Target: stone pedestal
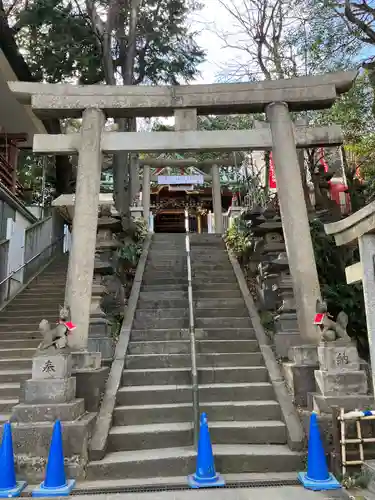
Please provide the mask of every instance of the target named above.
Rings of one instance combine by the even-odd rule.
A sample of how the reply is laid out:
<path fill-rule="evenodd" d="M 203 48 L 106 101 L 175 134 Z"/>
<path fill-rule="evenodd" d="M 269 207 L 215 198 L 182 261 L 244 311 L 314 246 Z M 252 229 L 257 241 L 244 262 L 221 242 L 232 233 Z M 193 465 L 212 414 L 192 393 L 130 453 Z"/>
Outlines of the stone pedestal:
<path fill-rule="evenodd" d="M 299 345 L 290 348 L 288 357 L 292 361 L 284 362 L 282 366 L 284 376 L 288 386 L 294 397 L 295 404 L 302 407 L 308 407 L 308 394 L 316 391 L 316 385 L 314 373 L 319 366 L 316 346 L 310 345 Z"/>
<path fill-rule="evenodd" d="M 17 473 L 20 477 L 34 483 L 42 481 L 48 455 L 53 425 L 56 419 L 62 420 L 65 462 L 70 477 L 82 477 L 87 463 L 87 447 L 96 414 L 87 413 L 83 399 L 76 397 L 76 379 L 73 375 L 73 355 L 69 352 L 60 352 L 53 349 L 45 351 L 38 352 L 33 359 L 32 372 L 32 378 L 23 382 L 21 386 L 20 403 L 14 407 L 11 416 Z"/>
<path fill-rule="evenodd" d="M 103 206 L 98 221 L 98 228 L 96 244 L 96 255 L 94 265 L 94 280 L 92 290 L 90 313 L 90 326 L 88 344 L 88 351 L 96 352 L 100 352 L 102 358 L 107 364 L 110 363 L 113 357 L 115 346 L 114 340 L 111 335 L 111 324 L 100 307 L 101 299 L 106 288 L 102 284 L 102 280 L 104 276 L 112 275 L 114 271 L 113 266 L 113 255 L 118 246 L 118 242 L 114 237 L 114 232 L 118 232 L 121 228 L 121 221 L 112 215 L 110 208 Z"/>
<path fill-rule="evenodd" d="M 312 408 L 322 412 L 329 412 L 332 405 L 336 405 L 348 407 L 349 401 L 353 409 L 360 407 L 358 404 L 363 402 L 363 398 L 367 396 L 368 390 L 367 374 L 361 369 L 359 357 L 355 345 L 342 341 L 336 341 L 329 343 L 321 343 L 318 348 L 319 369 L 315 371 L 315 375 L 317 391 L 311 396 L 310 401 Z"/>
<path fill-rule="evenodd" d="M 106 317 L 100 306 L 102 295 L 105 289 L 105 286 L 94 282 L 92 296 L 90 319 L 90 332 L 88 342 L 88 350 L 94 352 L 100 352 L 101 354 L 102 361 L 109 362 L 112 360 L 115 348 L 115 343 L 111 333 L 111 324 Z"/>
<path fill-rule="evenodd" d="M 280 251 L 285 251 L 285 246 L 283 241 L 281 220 L 274 211 L 266 211 L 263 215 L 252 220 L 252 230 L 255 237 L 259 239 L 256 245 L 257 249 L 259 265 L 257 270 L 258 274 L 257 280 L 258 286 L 258 295 L 260 299 L 260 305 L 264 310 L 271 311 L 275 311 L 280 305 L 280 301 L 276 287 L 278 280 L 278 276 L 272 264 L 273 260 L 276 259 Z"/>
<path fill-rule="evenodd" d="M 276 287 L 279 293 L 282 304 L 279 310 L 279 315 L 276 319 L 275 324 L 276 333 L 274 338 L 275 344 L 276 354 L 282 358 L 288 358 L 290 348 L 302 344 L 302 340 L 298 330 L 298 324 L 296 310 L 296 304 L 294 296 L 293 285 L 289 270 L 288 260 L 285 252 L 281 254 L 272 263 L 274 267 L 279 273 L 279 279 Z"/>
<path fill-rule="evenodd" d="M 131 216 L 135 219 L 138 219 L 143 217 L 143 215 L 144 211 L 143 206 L 132 206 L 134 207 L 130 207 Z"/>

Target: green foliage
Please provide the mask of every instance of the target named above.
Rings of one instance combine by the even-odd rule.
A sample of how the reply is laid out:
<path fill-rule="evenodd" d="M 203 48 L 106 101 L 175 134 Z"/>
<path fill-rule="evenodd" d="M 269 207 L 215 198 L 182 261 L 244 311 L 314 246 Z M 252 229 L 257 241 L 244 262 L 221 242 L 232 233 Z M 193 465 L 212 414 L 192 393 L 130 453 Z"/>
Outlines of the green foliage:
<path fill-rule="evenodd" d="M 143 218 L 138 218 L 134 220 L 135 229 L 134 232 L 134 239 L 139 245 L 139 243 L 143 243 L 147 236 L 148 232 L 148 225 L 146 220 L 142 217 Z"/>
<path fill-rule="evenodd" d="M 141 218 L 133 219 L 131 238 L 127 237 L 117 252 L 117 256 L 119 260 L 120 268 L 120 273 L 125 274 L 129 279 L 133 276 L 141 254 L 142 253 L 143 243 L 148 233 L 148 228 L 145 219 Z"/>
<path fill-rule="evenodd" d="M 240 217 L 233 220 L 231 227 L 227 231 L 225 236 L 225 240 L 228 246 L 232 251 L 236 257 L 241 263 L 245 263 L 251 254 L 252 248 L 251 232 L 248 227 L 246 222 Z"/>
<path fill-rule="evenodd" d="M 83 84 L 95 84 L 104 80 L 101 46 L 103 40 L 93 31 L 88 14 L 81 4 L 64 0 L 32 0 L 16 19 L 18 45 L 22 51 L 33 75 L 36 79 L 53 83 L 78 79 Z M 137 51 L 135 65 L 134 83 L 159 83 L 178 84 L 180 79 L 188 81 L 194 77 L 197 65 L 203 60 L 204 53 L 195 42 L 195 33 L 191 32 L 186 21 L 191 8 L 197 8 L 188 0 L 145 0 L 142 5 L 137 28 Z M 121 53 L 117 38 L 113 34 L 112 39 L 113 63 L 116 71 L 120 74 L 125 54 Z M 116 15 L 124 17 L 124 35 L 128 36 L 127 13 L 120 10 Z M 107 16 L 111 5 L 104 2 L 99 8 L 101 15 Z"/>
<path fill-rule="evenodd" d="M 135 269 L 137 265 L 142 249 L 141 245 L 134 242 L 129 242 L 118 250 L 118 256 L 124 269 L 127 270 Z"/>
<path fill-rule="evenodd" d="M 350 144 L 355 144 L 365 134 L 369 134 L 375 131 L 375 119 L 372 110 L 372 105 L 373 101 L 372 90 L 366 72 L 358 77 L 350 90 L 339 98 L 331 109 L 313 115 L 315 123 L 323 125 L 338 124 L 342 127 L 345 143 Z"/>
<path fill-rule="evenodd" d="M 322 295 L 327 302 L 329 313 L 335 317 L 342 309 L 349 317 L 348 333 L 351 337 L 356 339 L 358 351 L 362 357 L 368 358 L 368 348 L 367 333 L 362 284 L 346 284 L 345 268 L 350 265 L 359 260 L 358 251 L 359 250 L 345 247 L 337 247 L 333 238 L 325 234 L 323 223 L 317 219 L 311 222 L 311 233 L 317 267 L 321 288 Z"/>
<path fill-rule="evenodd" d="M 48 157 L 36 155 L 29 151 L 25 150 L 21 150 L 19 156 L 17 168 L 17 174 L 18 180 L 24 188 L 24 200 L 26 204 L 34 204 L 41 205 L 42 201 L 44 201 L 44 206 L 49 206 L 55 194 L 54 183 L 55 185 L 54 163 L 47 158 Z M 45 182 L 43 185 L 43 175 L 45 172 Z"/>
<path fill-rule="evenodd" d="M 363 44 L 350 27 L 344 18 L 338 15 L 334 9 L 334 2 L 330 0 L 303 0 L 301 7 L 301 12 L 303 12 L 302 22 L 299 23 L 289 37 L 289 42 L 295 49 L 299 58 L 305 62 L 305 70 L 306 74 L 320 74 L 325 72 L 336 71 L 353 67 L 360 56 L 360 54 Z"/>

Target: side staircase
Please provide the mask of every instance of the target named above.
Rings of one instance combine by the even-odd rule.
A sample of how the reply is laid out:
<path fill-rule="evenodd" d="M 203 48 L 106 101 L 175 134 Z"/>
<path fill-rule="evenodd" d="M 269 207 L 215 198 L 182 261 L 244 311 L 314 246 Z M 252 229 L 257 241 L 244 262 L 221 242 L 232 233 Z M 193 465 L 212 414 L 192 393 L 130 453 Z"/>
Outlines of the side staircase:
<path fill-rule="evenodd" d="M 155 234 L 150 249 L 125 363 L 122 385 L 118 392 L 113 424 L 109 437 L 107 454 L 103 460 L 91 462 L 88 466 L 87 480 L 145 480 L 152 477 L 168 483 L 195 471 L 195 451 L 193 446 L 191 366 L 190 352 L 185 235 Z M 244 476 L 253 473 L 293 473 L 302 467 L 302 456 L 287 447 L 286 429 L 253 328 L 222 239 L 214 235 L 191 235 L 193 286 L 199 379 L 200 411 L 207 411 L 217 470 L 224 474 Z"/>
<path fill-rule="evenodd" d="M 64 299 L 67 265 L 67 258 L 63 256 L 54 261 L 26 288 L 10 302 L 8 306 L 0 312 L 0 424 L 8 420 L 13 406 L 18 403 L 21 381 L 31 378 L 32 357 L 41 340 L 38 328 L 40 321 L 44 318 L 53 323 L 57 321 L 59 309 L 59 304 L 63 304 Z"/>

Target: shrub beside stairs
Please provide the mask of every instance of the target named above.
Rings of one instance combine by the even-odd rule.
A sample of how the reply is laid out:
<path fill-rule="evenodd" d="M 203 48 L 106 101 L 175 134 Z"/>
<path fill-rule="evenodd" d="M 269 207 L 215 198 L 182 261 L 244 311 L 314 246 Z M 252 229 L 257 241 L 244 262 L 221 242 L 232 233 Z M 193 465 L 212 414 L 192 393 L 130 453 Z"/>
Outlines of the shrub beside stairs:
<path fill-rule="evenodd" d="M 192 402 L 185 238 L 183 234 L 155 234 L 151 244 L 125 363 L 121 386 L 118 392 L 112 427 L 109 434 L 107 454 L 102 460 L 88 463 L 87 481 L 101 481 L 126 480 L 146 484 L 146 478 L 158 478 L 159 482 L 172 483 L 186 480 L 186 476 L 195 470 L 195 451 L 193 447 Z M 229 478 L 250 478 L 249 474 L 265 474 L 290 473 L 295 479 L 297 471 L 303 469 L 302 456 L 287 446 L 286 429 L 252 325 L 222 239 L 214 235 L 192 235 L 192 266 L 199 377 L 200 410 L 207 413 L 215 457 L 216 469 Z"/>

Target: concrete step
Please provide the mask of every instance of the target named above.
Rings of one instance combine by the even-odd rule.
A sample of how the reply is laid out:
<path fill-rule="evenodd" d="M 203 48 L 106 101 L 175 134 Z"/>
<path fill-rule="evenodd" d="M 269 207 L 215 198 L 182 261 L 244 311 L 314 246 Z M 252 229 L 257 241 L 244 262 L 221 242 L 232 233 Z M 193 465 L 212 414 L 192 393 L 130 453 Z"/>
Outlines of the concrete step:
<path fill-rule="evenodd" d="M 158 404 L 191 403 L 192 399 L 192 390 L 191 385 L 151 385 L 149 386 L 139 386 L 121 387 L 117 394 L 117 402 L 118 406 L 139 405 L 144 404 L 146 400 L 148 404 Z M 269 383 L 261 383 L 236 383 L 206 384 L 200 384 L 199 389 L 200 399 L 201 405 L 206 402 L 223 401 L 243 401 L 270 400 L 274 399 L 273 386 Z"/>
<path fill-rule="evenodd" d="M 133 324 L 133 327 L 138 330 L 149 329 L 185 329 L 189 327 L 189 320 L 187 315 L 184 317 L 176 317 L 168 318 L 155 316 L 138 318 L 136 317 Z M 195 321 L 195 325 L 197 329 L 216 328 L 251 328 L 252 324 L 250 319 L 247 315 L 243 317 L 196 317 Z M 219 314 L 224 314 L 221 310 Z M 136 314 L 137 317 L 138 312 Z"/>
<path fill-rule="evenodd" d="M 14 303 L 40 303 L 38 304 L 45 303 L 56 303 L 58 308 L 58 305 L 63 303 L 65 294 L 64 291 L 44 290 L 31 290 L 27 289 L 14 299 Z"/>
<path fill-rule="evenodd" d="M 64 293 L 54 294 L 56 293 L 47 294 L 43 291 L 42 293 L 37 290 L 32 292 L 21 292 L 19 296 L 15 297 L 6 308 L 4 311 L 11 311 L 15 309 L 20 309 L 22 308 L 26 310 L 34 309 L 41 310 L 45 309 L 54 311 L 55 316 L 59 310 L 59 306 L 63 304 L 64 300 Z"/>
<path fill-rule="evenodd" d="M 169 278 L 162 277 L 160 278 L 156 278 L 152 276 L 144 276 L 142 282 L 145 286 L 150 285 L 158 286 L 175 285 L 183 285 L 187 286 L 187 273 L 184 275 L 179 276 L 181 277 Z"/>
<path fill-rule="evenodd" d="M 142 283 L 141 290 L 141 292 L 154 293 L 161 291 L 159 292 L 171 292 L 180 291 L 187 292 L 187 283 L 181 284 L 146 284 Z"/>
<path fill-rule="evenodd" d="M 29 287 L 27 287 L 23 293 L 37 293 L 35 292 L 41 293 L 45 293 L 45 294 L 49 293 L 57 295 L 62 293 L 65 289 L 65 284 L 55 284 L 52 279 L 49 284 L 34 283 L 32 282 Z"/>
<path fill-rule="evenodd" d="M 142 309 L 138 307 L 135 314 L 135 319 L 159 319 L 180 318 L 188 316 L 188 307 L 181 308 L 161 309 Z"/>
<path fill-rule="evenodd" d="M 220 271 L 224 271 L 233 273 L 233 268 L 228 258 L 217 260 L 219 259 L 211 260 L 204 260 L 206 261 L 196 260 L 192 259 L 191 263 L 193 271 L 212 272 Z"/>
<path fill-rule="evenodd" d="M 192 277 L 192 282 L 193 292 L 196 288 L 198 290 L 203 289 L 203 290 L 216 288 L 217 289 L 232 289 L 239 286 L 236 277 L 228 275 L 228 276 L 217 275 L 215 272 L 211 274 L 204 275 L 200 274 Z M 209 285 L 209 288 L 206 286 Z"/>
<path fill-rule="evenodd" d="M 13 333 L 13 338 L 16 336 L 14 332 L 37 332 L 40 339 L 41 337 L 39 330 L 39 326 L 41 319 L 46 319 L 53 324 L 57 321 L 50 318 L 43 318 L 41 317 L 37 319 L 36 318 L 32 318 L 28 320 L 26 319 L 20 318 L 16 320 L 6 320 L 0 321 L 0 338 L 2 337 L 2 333 Z"/>
<path fill-rule="evenodd" d="M 1 396 L 1 385 L 5 383 L 19 383 L 24 380 L 31 379 L 31 362 L 30 364 L 30 369 L 13 369 L 5 368 L 0 370 L 0 398 Z M 0 364 L 1 368 L 4 367 Z"/>
<path fill-rule="evenodd" d="M 54 304 L 51 303 L 50 305 L 41 303 L 30 305 L 10 304 L 4 311 L 0 312 L 0 317 L 19 317 L 20 315 L 23 317 L 43 317 L 43 315 L 49 317 L 57 317 L 59 308 Z"/>
<path fill-rule="evenodd" d="M 5 358 L 1 358 L 0 356 L 0 374 L 2 370 L 25 370 L 29 369 L 31 374 L 32 360 L 32 355 L 33 354 L 29 353 L 29 357 Z M 35 352 L 33 349 L 33 353 Z"/>
<path fill-rule="evenodd" d="M 196 454 L 194 448 L 190 447 L 170 448 L 152 450 L 124 451 L 108 453 L 103 460 L 91 462 L 87 469 L 87 479 L 116 479 L 148 477 L 179 476 L 186 476 L 195 470 Z M 292 451 L 285 445 L 214 445 L 213 449 L 216 469 L 223 474 L 233 473 L 258 472 L 264 473 L 271 472 L 294 472 L 303 468 L 303 455 Z"/>
<path fill-rule="evenodd" d="M 143 310 L 166 309 L 180 308 L 181 309 L 187 309 L 189 304 L 188 302 L 187 293 L 185 298 L 177 299 L 179 298 L 161 299 L 162 298 L 151 300 L 145 300 L 140 298 L 137 305 L 139 309 Z M 154 296 L 158 294 L 154 294 Z"/>
<path fill-rule="evenodd" d="M 12 361 L 16 361 L 18 357 L 18 359 L 22 358 L 26 358 L 30 361 L 36 350 L 35 348 L 25 348 L 24 346 L 17 348 L 2 348 L 1 343 L 0 344 L 0 359 L 2 359 Z"/>
<path fill-rule="evenodd" d="M 128 348 L 128 354 L 132 355 L 137 354 L 190 354 L 191 350 L 191 346 L 190 341 L 178 341 L 152 341 L 138 342 L 130 341 Z M 196 343 L 196 353 L 223 353 L 254 352 L 259 351 L 258 341 L 254 340 L 198 340 Z"/>
<path fill-rule="evenodd" d="M 31 314 L 19 313 L 0 313 L 0 325 L 5 325 L 14 324 L 21 325 L 35 324 L 39 325 L 40 319 L 46 319 L 51 322 L 56 322 L 58 315 L 58 313 L 55 314 L 51 313 L 48 315 L 41 316 L 41 313 L 35 312 Z"/>
<path fill-rule="evenodd" d="M 140 330 L 152 328 L 159 329 L 163 329 L 165 330 L 170 329 L 174 329 L 189 328 L 189 321 L 187 316 L 182 318 L 149 318 L 135 319 L 133 323 L 133 328 Z"/>
<path fill-rule="evenodd" d="M 174 247 L 164 248 L 161 246 L 151 248 L 148 256 L 149 260 L 157 261 L 161 258 L 165 259 L 168 258 L 171 260 L 180 259 L 186 259 L 187 257 L 185 247 Z"/>
<path fill-rule="evenodd" d="M 171 267 L 171 268 L 158 271 L 153 271 L 146 268 L 143 277 L 144 282 L 154 280 L 152 281 L 175 280 L 185 279 L 187 281 L 187 269 L 176 269 Z"/>
<path fill-rule="evenodd" d="M 5 413 L 7 414 L 0 414 L 0 424 L 3 424 L 9 421 L 11 417 L 11 414 L 9 413 Z"/>
<path fill-rule="evenodd" d="M 122 384 L 126 386 L 157 385 L 169 385 L 173 384 L 184 385 L 190 385 L 192 379 L 191 372 L 191 368 L 159 368 L 155 369 L 127 369 L 123 371 Z M 249 367 L 238 366 L 238 367 L 198 368 L 198 378 L 199 384 L 228 383 L 238 383 L 267 382 L 269 381 L 267 369 L 263 366 Z"/>
<path fill-rule="evenodd" d="M 236 309 L 237 307 L 244 308 L 244 301 L 242 297 L 238 297 L 230 298 L 232 297 L 224 298 L 201 298 L 197 299 L 193 294 L 194 306 L 197 311 L 203 309 L 210 309 L 221 308 L 225 309 L 232 308 Z"/>
<path fill-rule="evenodd" d="M 4 340 L 2 336 L 0 338 L 0 349 L 4 349 L 6 350 L 10 349 L 15 350 L 18 352 L 21 350 L 28 349 L 33 349 L 33 353 L 41 342 L 41 338 L 37 339 L 18 339 Z"/>
<path fill-rule="evenodd" d="M 180 422 L 176 423 L 169 423 L 155 424 L 112 427 L 108 437 L 108 452 L 125 451 L 146 449 L 167 448 L 171 448 L 177 446 L 189 446 L 193 444 L 193 433 L 192 424 L 187 422 Z"/>
<path fill-rule="evenodd" d="M 195 323 L 196 328 L 200 328 L 204 329 L 209 328 L 251 328 L 252 324 L 249 317 L 223 317 L 200 317 L 196 318 Z"/>
<path fill-rule="evenodd" d="M 211 291 L 215 292 L 220 291 L 227 293 L 233 290 L 238 291 L 239 289 L 237 281 L 227 282 L 212 282 L 210 278 L 205 281 L 199 283 L 195 278 L 192 283 L 193 297 L 197 297 L 197 293 L 198 294 L 202 292 L 207 292 Z"/>
<path fill-rule="evenodd" d="M 37 327 L 30 326 L 26 325 L 21 325 L 21 327 L 16 328 L 12 324 L 10 328 L 8 325 L 0 325 L 0 340 L 14 340 L 15 338 L 19 340 L 25 339 L 26 340 L 34 339 L 38 339 L 40 344 L 41 340 L 41 336 L 39 332 Z"/>
<path fill-rule="evenodd" d="M 222 306 L 222 307 L 218 306 L 218 308 L 196 308 L 195 311 L 195 315 L 196 319 L 203 318 L 216 318 L 218 315 L 218 309 L 220 307 L 220 316 L 225 317 L 228 319 L 233 318 L 238 318 L 247 317 L 248 319 L 249 314 L 247 309 L 245 305 L 243 305 L 229 307 Z"/>
<path fill-rule="evenodd" d="M 246 327 L 248 328 L 210 328 L 200 329 L 196 328 L 195 332 L 196 340 L 233 340 L 238 339 L 251 340 L 255 339 L 255 332 L 253 328 Z M 131 341 L 157 341 L 190 340 L 189 329 L 132 329 L 131 336 Z"/>
<path fill-rule="evenodd" d="M 165 423 L 140 425 L 122 426 L 113 427 L 109 434 L 108 447 L 109 451 L 120 451 L 163 448 L 172 448 L 178 446 L 190 446 L 193 441 L 193 426 L 191 422 L 176 422 L 172 423 Z M 210 435 L 213 444 L 242 444 L 245 442 L 249 444 L 285 444 L 286 438 L 285 424 L 280 421 L 252 421 L 248 422 L 244 421 L 229 421 L 217 422 L 210 419 Z"/>
<path fill-rule="evenodd" d="M 153 423 L 186 422 L 191 422 L 193 417 L 193 409 L 191 401 L 186 403 L 180 403 L 145 405 L 119 406 L 115 407 L 114 414 L 114 425 L 135 425 Z M 263 421 L 272 420 L 280 420 L 281 416 L 280 405 L 275 401 L 269 400 L 259 401 L 229 401 L 204 403 L 200 405 L 200 411 L 207 413 L 212 421 L 246 421 L 259 420 Z"/>
<path fill-rule="evenodd" d="M 65 287 L 66 283 L 66 273 L 62 274 L 59 272 L 52 276 L 46 276 L 42 274 L 40 277 L 38 277 L 32 281 L 32 285 L 42 285 L 51 286 L 49 285 L 61 286 Z"/>
<path fill-rule="evenodd" d="M 0 399 L 0 412 L 3 413 L 11 413 L 13 406 L 17 405 L 19 401 L 18 398 L 3 398 L 5 399 Z"/>
<path fill-rule="evenodd" d="M 198 300 L 202 299 L 209 300 L 221 299 L 221 300 L 238 298 L 242 298 L 241 292 L 237 285 L 233 285 L 232 289 L 226 289 L 228 288 L 222 289 L 222 288 L 214 290 L 215 289 L 205 289 L 202 287 L 197 288 L 193 286 L 193 296 L 194 300 Z"/>
<path fill-rule="evenodd" d="M 190 355 L 182 354 L 148 354 L 144 355 L 126 355 L 125 368 L 134 369 L 161 368 L 184 367 L 186 368 L 191 366 L 191 360 Z M 250 366 L 258 366 L 264 364 L 263 357 L 259 351 L 254 353 L 213 353 L 197 354 L 197 367 L 217 367 Z"/>
<path fill-rule="evenodd" d="M 1 382 L 0 385 L 0 399 L 6 400 L 11 399 L 18 399 L 18 398 L 20 391 L 20 382 Z M 31 372 L 30 375 L 31 377 Z"/>
<path fill-rule="evenodd" d="M 146 302 L 161 301 L 178 300 L 187 300 L 188 296 L 187 287 L 186 291 L 182 290 L 178 290 L 174 291 L 175 290 L 160 292 L 162 291 L 155 291 L 157 292 L 151 291 L 147 292 L 147 291 L 140 291 L 139 305 L 141 301 Z"/>

